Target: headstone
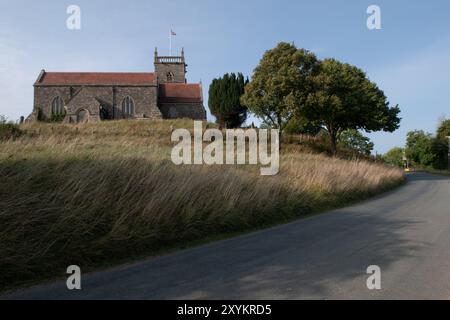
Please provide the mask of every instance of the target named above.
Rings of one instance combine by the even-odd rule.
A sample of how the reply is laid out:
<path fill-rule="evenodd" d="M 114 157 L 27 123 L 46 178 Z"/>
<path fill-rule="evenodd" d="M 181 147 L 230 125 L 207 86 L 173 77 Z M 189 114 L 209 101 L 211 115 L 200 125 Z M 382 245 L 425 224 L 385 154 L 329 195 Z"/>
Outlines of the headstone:
<path fill-rule="evenodd" d="M 89 114 L 87 110 L 83 109 L 79 111 L 77 115 L 77 123 L 87 123 L 89 120 Z"/>

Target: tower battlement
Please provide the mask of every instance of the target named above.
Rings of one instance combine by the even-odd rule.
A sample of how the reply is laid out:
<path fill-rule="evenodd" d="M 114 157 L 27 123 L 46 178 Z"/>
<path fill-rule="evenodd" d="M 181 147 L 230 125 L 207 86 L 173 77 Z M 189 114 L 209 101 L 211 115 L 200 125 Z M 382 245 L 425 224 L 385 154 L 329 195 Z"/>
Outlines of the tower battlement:
<path fill-rule="evenodd" d="M 157 78 L 158 83 L 163 83 L 161 84 L 170 83 L 186 83 L 187 64 L 185 63 L 184 48 L 182 51 L 180 56 L 159 56 L 158 53 L 157 48 L 155 48 L 154 62 L 155 66 L 155 71 Z"/>
<path fill-rule="evenodd" d="M 160 56 L 155 59 L 156 63 L 184 63 L 184 58 L 182 57 L 164 56 Z"/>

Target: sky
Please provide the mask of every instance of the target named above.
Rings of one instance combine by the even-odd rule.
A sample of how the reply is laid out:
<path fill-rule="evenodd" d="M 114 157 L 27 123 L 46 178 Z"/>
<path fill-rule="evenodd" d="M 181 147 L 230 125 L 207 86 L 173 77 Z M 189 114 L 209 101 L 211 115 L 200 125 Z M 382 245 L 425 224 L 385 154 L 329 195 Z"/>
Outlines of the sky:
<path fill-rule="evenodd" d="M 384 91 L 391 104 L 400 106 L 402 120 L 400 129 L 393 133 L 373 133 L 368 135 L 375 143 L 375 152 L 383 153 L 395 146 L 404 146 L 406 132 L 416 129 L 435 132 L 439 119 L 450 116 L 450 1 L 363 0 L 244 0 L 170 0 L 166 1 L 140 0 L 70 0 L 11 1 L 0 0 L 0 114 L 14 120 L 31 113 L 33 102 L 33 84 L 42 68 L 48 71 L 153 72 L 153 48 L 158 47 L 160 54 L 168 54 L 170 28 L 178 34 L 173 39 L 173 53 L 179 53 L 184 46 L 188 65 L 188 82 L 203 82 L 205 104 L 207 108 L 208 88 L 212 80 L 228 72 L 241 72 L 249 77 L 266 50 L 273 48 L 280 41 L 293 42 L 299 47 L 313 51 L 320 59 L 332 57 L 359 67 Z M 381 30 L 368 30 L 366 22 L 368 17 L 367 8 L 371 5 L 378 5 L 381 10 Z M 67 7 L 77 4 L 81 10 L 81 30 L 67 29 Z"/>

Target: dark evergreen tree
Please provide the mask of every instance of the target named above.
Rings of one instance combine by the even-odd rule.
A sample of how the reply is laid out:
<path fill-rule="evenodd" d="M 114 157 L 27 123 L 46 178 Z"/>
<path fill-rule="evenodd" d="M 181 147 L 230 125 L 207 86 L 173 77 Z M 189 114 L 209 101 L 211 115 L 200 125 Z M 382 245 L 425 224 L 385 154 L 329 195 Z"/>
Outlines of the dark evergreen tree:
<path fill-rule="evenodd" d="M 222 78 L 214 79 L 211 84 L 209 90 L 209 108 L 211 112 L 216 118 L 221 127 L 232 128 L 240 127 L 247 120 L 247 108 L 241 105 L 240 99 L 244 92 L 244 88 L 248 82 L 241 73 L 236 74 L 232 73 L 230 74 L 225 74 Z"/>

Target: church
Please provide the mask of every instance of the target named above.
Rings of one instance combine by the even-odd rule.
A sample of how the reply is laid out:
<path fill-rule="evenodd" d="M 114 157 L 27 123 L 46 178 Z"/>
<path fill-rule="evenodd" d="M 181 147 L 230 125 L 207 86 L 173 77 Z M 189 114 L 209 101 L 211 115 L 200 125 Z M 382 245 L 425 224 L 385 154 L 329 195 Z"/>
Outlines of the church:
<path fill-rule="evenodd" d="M 164 119 L 187 118 L 197 120 L 206 120 L 206 112 L 203 102 L 202 83 L 186 83 L 187 66 L 183 49 L 180 56 L 160 56 L 155 48 L 154 61 L 155 69 L 153 73 L 114 73 L 48 72 L 43 69 L 34 85 L 34 104 L 33 113 L 28 117 L 27 121 L 60 121 L 66 123 L 82 123 L 106 120 L 133 119 Z"/>

